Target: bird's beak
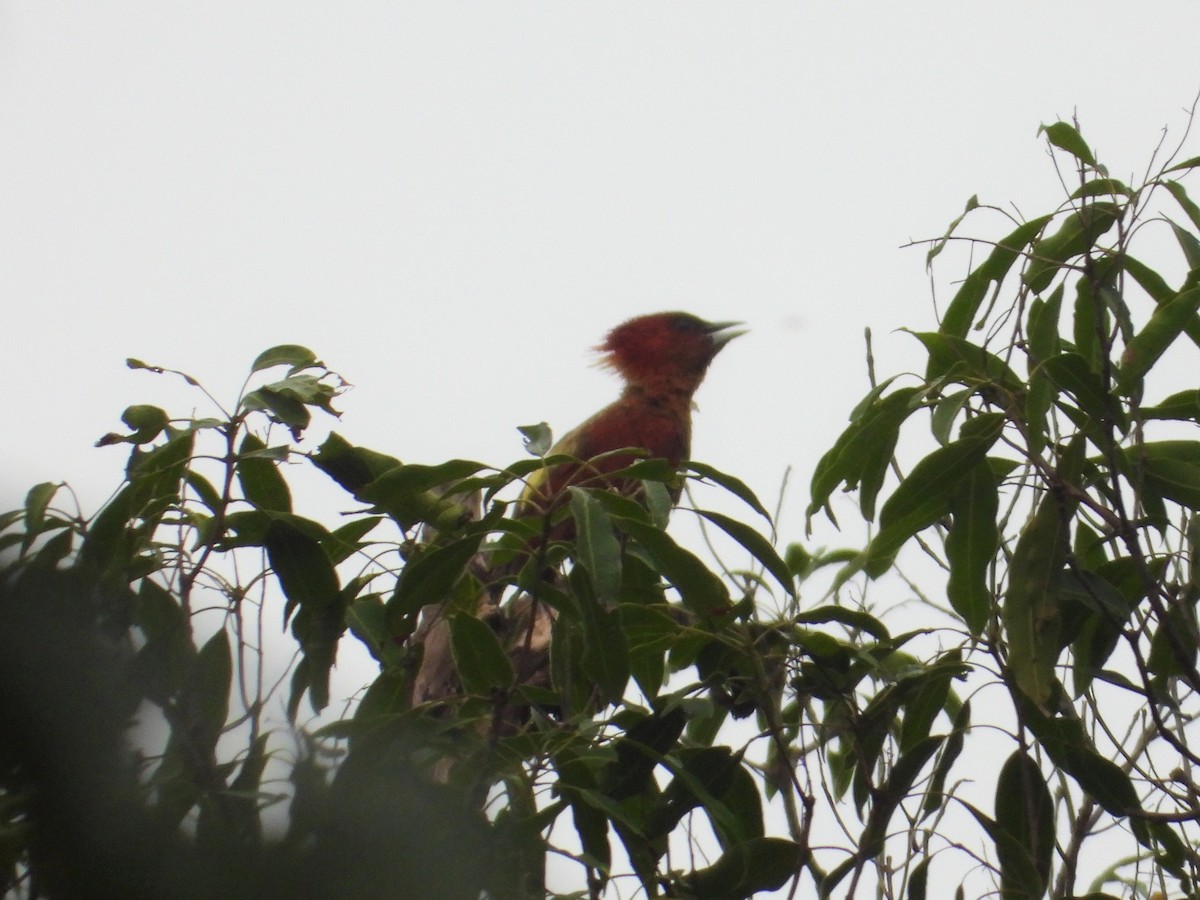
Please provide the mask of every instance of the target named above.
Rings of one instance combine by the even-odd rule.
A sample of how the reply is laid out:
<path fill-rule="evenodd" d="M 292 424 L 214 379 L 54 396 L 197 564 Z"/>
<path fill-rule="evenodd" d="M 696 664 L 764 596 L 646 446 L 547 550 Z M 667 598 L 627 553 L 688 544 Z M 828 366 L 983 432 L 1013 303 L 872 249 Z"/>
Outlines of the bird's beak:
<path fill-rule="evenodd" d="M 706 330 L 712 336 L 714 347 L 714 352 L 719 350 L 730 341 L 737 337 L 747 333 L 748 329 L 742 328 L 737 328 L 745 323 L 735 322 L 706 323 Z"/>

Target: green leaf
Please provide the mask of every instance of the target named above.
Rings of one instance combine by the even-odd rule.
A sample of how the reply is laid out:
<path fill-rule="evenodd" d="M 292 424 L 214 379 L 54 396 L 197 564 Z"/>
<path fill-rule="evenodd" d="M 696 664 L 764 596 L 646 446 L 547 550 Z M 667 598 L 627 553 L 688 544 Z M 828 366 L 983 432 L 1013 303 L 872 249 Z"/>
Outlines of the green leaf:
<path fill-rule="evenodd" d="M 169 427 L 169 418 L 166 412 L 159 407 L 148 405 L 135 405 L 127 408 L 122 415 L 122 421 L 132 429 L 133 433 L 124 440 L 132 443 L 143 444 L 150 442 Z"/>
<path fill-rule="evenodd" d="M 318 541 L 291 521 L 284 519 L 273 519 L 267 527 L 264 537 L 264 545 L 271 565 L 287 598 L 285 623 L 296 606 L 308 606 L 321 609 L 340 602 L 338 577 L 331 562 Z"/>
<path fill-rule="evenodd" d="M 919 388 L 905 388 L 876 400 L 843 433 L 815 467 L 811 485 L 811 500 L 806 513 L 811 531 L 811 518 L 823 507 L 829 510 L 829 498 L 838 485 L 845 483 L 848 490 L 860 485 L 860 505 L 865 518 L 873 520 L 875 500 L 882 485 L 897 442 L 901 425 L 915 411 L 914 400 L 919 394 Z"/>
<path fill-rule="evenodd" d="M 1004 361 L 982 348 L 964 339 L 948 334 L 933 332 L 912 332 L 914 336 L 924 344 L 929 356 L 926 378 L 931 380 L 950 374 L 956 375 L 964 383 L 995 383 L 1011 391 L 1019 391 L 1023 383 Z"/>
<path fill-rule="evenodd" d="M 1041 708 L 1048 705 L 1057 685 L 1054 670 L 1059 650 L 1060 609 L 1059 604 L 1059 586 L 1069 547 L 1068 510 L 1055 494 L 1049 493 L 1042 498 L 1033 517 L 1020 536 L 1009 565 L 1009 581 L 1001 609 L 1001 618 L 1008 644 L 1008 663 L 1018 687 Z"/>
<path fill-rule="evenodd" d="M 352 520 L 330 533 L 327 539 L 321 542 L 334 565 L 338 565 L 366 545 L 360 540 L 378 525 L 384 519 L 379 516 L 365 516 Z"/>
<path fill-rule="evenodd" d="M 1075 199 L 1098 196 L 1114 197 L 1121 196 L 1128 198 L 1134 196 L 1129 187 L 1119 180 L 1110 178 L 1097 178 L 1088 180 L 1070 194 L 1070 198 Z"/>
<path fill-rule="evenodd" d="M 1095 201 L 1082 206 L 1064 218 L 1058 231 L 1035 242 L 1030 251 L 1030 260 L 1023 274 L 1024 283 L 1035 293 L 1040 293 L 1046 289 L 1062 267 L 1072 259 L 1087 253 L 1102 236 L 1118 221 L 1124 208 L 1115 202 Z"/>
<path fill-rule="evenodd" d="M 960 484 L 985 457 L 987 452 L 1000 435 L 1005 420 L 1001 413 L 978 416 L 970 435 L 934 451 L 919 462 L 888 499 L 881 510 L 879 531 L 865 552 L 863 567 L 871 577 L 878 577 L 890 567 L 898 550 L 912 536 L 945 516 L 949 510 L 950 500 Z"/>
<path fill-rule="evenodd" d="M 954 716 L 952 733 L 946 738 L 944 747 L 934 768 L 922 806 L 921 817 L 924 818 L 943 807 L 948 797 L 944 791 L 944 785 L 949 773 L 963 748 L 965 732 L 970 728 L 971 701 L 968 701 L 962 705 Z"/>
<path fill-rule="evenodd" d="M 692 460 L 685 463 L 684 468 L 703 479 L 713 482 L 739 498 L 756 512 L 770 521 L 770 515 L 753 491 L 740 479 L 706 464 Z"/>
<path fill-rule="evenodd" d="M 1158 404 L 1142 408 L 1142 414 L 1147 419 L 1176 420 L 1187 420 L 1200 422 L 1200 389 L 1189 389 L 1172 394 Z"/>
<path fill-rule="evenodd" d="M 828 605 L 797 613 L 793 619 L 796 624 L 825 624 L 829 622 L 836 622 L 850 629 L 864 632 L 872 636 L 876 641 L 886 642 L 891 640 L 891 635 L 884 624 L 876 618 L 862 611 L 839 606 Z"/>
<path fill-rule="evenodd" d="M 363 448 L 353 446 L 336 432 L 332 432 L 310 458 L 313 463 L 342 487 L 357 497 L 362 489 L 388 471 L 401 465 L 400 461 L 390 456 Z"/>
<path fill-rule="evenodd" d="M 873 795 L 871 809 L 859 840 L 858 858 L 873 859 L 883 851 L 890 821 L 896 810 L 909 794 L 916 779 L 925 765 L 945 740 L 945 736 L 931 736 L 918 741 L 913 748 L 902 754 L 890 771 L 886 780 Z"/>
<path fill-rule="evenodd" d="M 1200 157 L 1193 157 L 1164 170 L 1164 174 L 1194 168 L 1200 165 Z"/>
<path fill-rule="evenodd" d="M 288 513 L 292 511 L 290 491 L 275 462 L 268 457 L 251 455 L 268 448 L 256 435 L 247 433 L 239 447 L 236 473 L 246 500 L 260 509 Z"/>
<path fill-rule="evenodd" d="M 714 511 L 697 509 L 696 513 L 719 527 L 753 556 L 756 561 L 772 574 L 789 595 L 795 596 L 795 589 L 790 569 L 767 538 L 746 524 Z"/>
<path fill-rule="evenodd" d="M 1188 217 L 1194 227 L 1200 228 L 1200 208 L 1191 200 L 1182 184 L 1174 179 L 1156 182 L 1163 186 L 1173 197 Z M 1195 264 L 1191 264 L 1192 268 L 1196 268 Z"/>
<path fill-rule="evenodd" d="M 1044 446 L 1047 426 L 1046 417 L 1056 395 L 1052 382 L 1046 373 L 1039 368 L 1038 364 L 1059 354 L 1061 346 L 1059 331 L 1059 322 L 1064 291 L 1061 284 L 1046 301 L 1037 297 L 1030 305 L 1026 329 L 1030 362 L 1029 386 L 1025 406 L 1026 416 L 1029 432 L 1029 448 L 1031 453 L 1039 453 Z"/>
<path fill-rule="evenodd" d="M 968 214 L 979 206 L 977 195 L 973 195 L 967 202 L 963 213 L 952 221 L 942 237 L 934 242 L 927 254 L 926 259 L 927 268 L 932 262 L 941 252 L 958 226 Z"/>
<path fill-rule="evenodd" d="M 1118 389 L 1126 395 L 1133 391 L 1166 350 L 1185 330 L 1194 319 L 1200 307 L 1200 288 L 1192 288 L 1181 293 L 1157 307 L 1144 327 L 1130 340 L 1121 356 L 1121 365 L 1117 375 Z"/>
<path fill-rule="evenodd" d="M 926 900 L 928 872 L 932 858 L 927 856 L 909 873 L 906 895 L 906 900 Z"/>
<path fill-rule="evenodd" d="M 1146 484 L 1162 496 L 1192 510 L 1200 510 L 1200 465 L 1169 458 L 1146 458 L 1144 474 Z"/>
<path fill-rule="evenodd" d="M 666 533 L 654 527 L 630 518 L 613 517 L 613 522 L 645 551 L 656 569 L 679 591 L 684 606 L 703 618 L 723 615 L 731 609 L 729 593 L 724 583 L 695 555 L 680 546 Z"/>
<path fill-rule="evenodd" d="M 388 604 L 389 620 L 395 623 L 397 619 L 414 615 L 426 604 L 440 603 L 449 596 L 454 586 L 466 572 L 467 566 L 478 550 L 483 537 L 482 532 L 461 538 L 443 546 L 424 548 L 404 566 L 397 580 L 393 595 Z"/>
<path fill-rule="evenodd" d="M 311 350 L 298 345 L 284 344 L 269 349 L 261 353 L 254 362 L 251 369 L 251 374 L 278 365 L 286 365 L 291 366 L 293 372 L 307 368 L 322 365 Z"/>
<path fill-rule="evenodd" d="M 533 456 L 542 458 L 551 452 L 554 443 L 552 430 L 545 421 L 533 425 L 518 426 L 518 430 L 522 436 L 526 451 Z"/>
<path fill-rule="evenodd" d="M 228 632 L 223 629 L 215 633 L 201 648 L 196 658 L 188 690 L 195 704 L 194 711 L 196 718 L 189 730 L 188 739 L 199 744 L 193 749 L 201 754 L 213 752 L 224 727 L 228 715 L 230 691 L 232 683 L 232 655 Z"/>
<path fill-rule="evenodd" d="M 1046 360 L 1039 368 L 1061 390 L 1072 396 L 1085 416 L 1098 426 L 1109 421 L 1114 421 L 1123 432 L 1127 430 L 1128 424 L 1119 405 L 1111 401 L 1100 376 L 1092 371 L 1086 359 L 1077 353 L 1064 353 Z"/>
<path fill-rule="evenodd" d="M 50 482 L 44 482 L 34 486 L 27 492 L 24 507 L 24 525 L 25 533 L 22 539 L 21 556 L 25 556 L 32 545 L 43 529 L 46 519 L 46 512 L 51 500 L 62 484 Z"/>
<path fill-rule="evenodd" d="M 615 604 L 621 581 L 621 548 L 613 531 L 612 522 L 601 504 L 592 495 L 592 491 L 570 485 L 570 506 L 576 526 L 575 553 L 576 562 L 583 567 L 590 577 L 597 601 L 606 609 L 611 609 Z"/>
<path fill-rule="evenodd" d="M 1066 122 L 1059 121 L 1049 125 L 1039 125 L 1038 135 L 1045 134 L 1049 142 L 1054 146 L 1067 152 L 1090 168 L 1097 168 L 1096 160 L 1086 143 L 1076 129 Z"/>
<path fill-rule="evenodd" d="M 622 627 L 621 611 L 616 609 L 606 610 L 589 603 L 584 603 L 584 651 L 581 661 L 582 671 L 599 688 L 601 697 L 605 702 L 618 703 L 623 696 L 631 673 L 630 652 L 628 639 Z"/>
<path fill-rule="evenodd" d="M 516 675 L 512 664 L 491 627 L 486 623 L 472 615 L 463 613 L 450 618 L 451 648 L 456 667 L 465 690 L 469 693 L 490 697 L 495 691 L 508 691 L 515 685 Z"/>
<path fill-rule="evenodd" d="M 1028 221 L 1019 226 L 1010 234 L 999 241 L 987 259 L 968 276 L 951 302 L 943 318 L 939 331 L 945 335 L 962 338 L 967 334 L 991 283 L 1000 284 L 1016 260 L 1052 217 L 1048 215 Z"/>
<path fill-rule="evenodd" d="M 979 460 L 951 496 L 949 509 L 953 522 L 946 539 L 945 548 L 950 571 L 947 594 L 953 608 L 963 619 L 973 636 L 978 637 L 987 623 L 992 605 L 992 594 L 988 586 L 988 573 L 999 545 L 1000 538 L 997 522 L 999 499 L 996 481 L 986 460 Z"/>
<path fill-rule="evenodd" d="M 694 871 L 680 878 L 680 884 L 685 896 L 734 900 L 751 897 L 755 892 L 775 890 L 783 886 L 790 878 L 799 873 L 808 856 L 808 852 L 792 841 L 780 838 L 760 837 L 730 847 L 712 866 Z"/>
<path fill-rule="evenodd" d="M 1019 748 L 1011 754 L 1001 769 L 996 788 L 996 825 L 1013 838 L 1013 842 L 996 842 L 1001 871 L 1001 891 L 1006 896 L 1042 897 L 1048 885 L 1055 843 L 1054 820 L 1054 804 L 1044 778 L 1036 762 Z M 1014 858 L 1014 848 L 1021 850 L 1019 859 Z M 1030 882 L 1030 868 L 1036 876 L 1036 881 Z"/>
<path fill-rule="evenodd" d="M 482 464 L 467 460 L 456 459 L 434 466 L 410 464 L 394 466 L 355 492 L 356 496 L 395 519 L 405 531 L 421 523 L 428 523 L 441 530 L 454 528 L 468 518 L 468 511 L 461 501 L 447 494 L 452 493 L 456 483 L 485 468 Z"/>

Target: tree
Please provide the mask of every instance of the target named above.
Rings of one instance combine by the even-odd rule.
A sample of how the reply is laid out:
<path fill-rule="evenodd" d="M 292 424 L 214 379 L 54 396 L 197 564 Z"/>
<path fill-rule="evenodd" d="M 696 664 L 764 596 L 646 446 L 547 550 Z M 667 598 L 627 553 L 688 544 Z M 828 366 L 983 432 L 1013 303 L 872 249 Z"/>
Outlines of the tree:
<path fill-rule="evenodd" d="M 574 896 L 742 897 L 779 888 L 797 895 L 923 897 L 929 884 L 1012 897 L 1135 896 L 1197 890 L 1195 755 L 1188 728 L 1199 707 L 1195 510 L 1200 509 L 1200 393 L 1166 367 L 1200 340 L 1200 212 L 1180 182 L 1200 160 L 1159 163 L 1139 186 L 1112 179 L 1072 124 L 1057 121 L 1041 133 L 1073 171 L 1065 202 L 1044 217 L 1012 221 L 997 240 L 959 237 L 964 220 L 1003 211 L 972 201 L 927 256 L 983 247 L 935 329 L 916 331 L 926 371 L 875 381 L 812 476 L 809 516 L 859 515 L 873 527 L 865 548 L 823 552 L 793 541 L 779 552 L 769 512 L 740 479 L 692 461 L 678 474 L 658 460 L 638 459 L 622 475 L 644 482 L 643 500 L 573 487 L 564 540 L 541 543 L 500 610 L 485 602 L 492 563 L 527 542 L 533 523 L 506 515 L 517 483 L 564 459 L 535 455 L 500 469 L 465 460 L 415 466 L 332 434 L 313 452 L 297 445 L 315 410 L 332 415 L 341 381 L 307 349 L 285 344 L 261 354 L 236 402 L 202 419 L 134 405 L 102 443 L 131 445 L 124 484 L 95 516 L 64 509 L 61 485 L 35 485 L 22 508 L 0 518 L 0 549 L 9 554 L 0 601 L 0 869 L 11 894 L 66 896 L 546 896 L 548 858 Z M 689 510 L 746 554 L 730 568 L 679 545 L 664 528 L 678 477 L 716 483 L 746 506 L 745 521 L 708 509 Z M 346 491 L 360 509 L 333 528 L 298 512 L 290 483 L 318 470 Z M 329 676 L 340 647 L 364 645 L 380 667 L 347 716 L 333 716 Z M 441 690 L 413 692 L 434 651 L 433 615 L 450 668 Z M 1178 246 L 1186 274 L 1177 288 L 1147 262 L 1142 246 L 1165 258 Z M 895 599 L 916 594 L 925 605 L 920 627 L 895 630 Z M 130 359 L 129 366 L 200 387 L 194 378 Z M 286 680 L 286 723 L 271 719 L 272 699 Z M 303 704 L 324 716 L 308 731 L 297 726 Z"/>

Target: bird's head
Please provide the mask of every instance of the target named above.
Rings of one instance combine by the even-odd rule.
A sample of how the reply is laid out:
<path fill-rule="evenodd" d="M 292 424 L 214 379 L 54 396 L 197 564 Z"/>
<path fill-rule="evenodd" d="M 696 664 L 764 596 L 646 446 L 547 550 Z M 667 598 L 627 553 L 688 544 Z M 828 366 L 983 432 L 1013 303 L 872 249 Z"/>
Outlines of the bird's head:
<path fill-rule="evenodd" d="M 613 369 L 630 383 L 648 386 L 663 386 L 691 392 L 699 385 L 711 361 L 729 341 L 746 331 L 733 329 L 741 323 L 731 322 L 710 323 L 684 312 L 666 312 L 632 318 L 613 329 L 596 349 L 602 354 L 601 364 Z"/>

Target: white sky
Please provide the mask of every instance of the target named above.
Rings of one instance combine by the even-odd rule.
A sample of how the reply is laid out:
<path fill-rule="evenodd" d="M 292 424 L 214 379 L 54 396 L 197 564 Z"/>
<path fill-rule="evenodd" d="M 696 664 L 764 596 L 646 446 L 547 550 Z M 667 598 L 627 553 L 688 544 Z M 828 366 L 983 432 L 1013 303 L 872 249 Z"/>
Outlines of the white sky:
<path fill-rule="evenodd" d="M 1142 170 L 1164 124 L 1178 134 L 1200 79 L 1195 47 L 1200 11 L 1193 3 L 1155 4 L 1153 16 L 1124 3 L 893 4 L 703 3 L 82 3 L 0 0 L 0 352 L 10 376 L 0 404 L 4 432 L 0 505 L 11 507 L 34 481 L 69 479 L 93 508 L 119 478 L 124 452 L 91 447 L 129 403 L 176 399 L 157 378 L 124 369 L 127 355 L 187 370 L 230 399 L 254 355 L 276 342 L 306 343 L 355 384 L 338 427 L 352 440 L 418 462 L 463 455 L 501 464 L 522 455 L 515 425 L 546 419 L 560 434 L 616 393 L 612 377 L 588 367 L 588 350 L 608 328 L 633 314 L 680 307 L 712 319 L 743 318 L 754 329 L 720 356 L 699 396 L 695 456 L 739 473 L 766 496 L 791 464 L 796 526 L 811 468 L 865 388 L 861 329 L 874 326 L 881 372 L 907 358 L 913 340 L 890 330 L 934 323 L 921 250 L 898 250 L 907 239 L 938 235 L 971 194 L 1038 213 L 1061 196 L 1035 128 L 1078 109 L 1087 136 L 1118 175 Z"/>
<path fill-rule="evenodd" d="M 154 402 L 187 414 L 175 385 L 123 366 L 128 355 L 188 371 L 230 401 L 256 353 L 276 343 L 304 343 L 355 384 L 336 427 L 352 441 L 422 463 L 460 455 L 502 465 L 523 455 L 515 425 L 547 419 L 559 435 L 616 394 L 612 377 L 589 367 L 588 348 L 629 315 L 679 307 L 711 319 L 743 319 L 754 329 L 720 355 L 698 397 L 694 456 L 738 474 L 771 499 L 787 466 L 795 468 L 782 538 L 799 539 L 811 470 L 865 390 L 862 328 L 873 327 L 880 373 L 915 364 L 915 342 L 895 327 L 935 328 L 922 249 L 897 249 L 909 239 L 938 236 L 971 195 L 1038 215 L 1062 195 L 1035 129 L 1078 110 L 1086 136 L 1117 178 L 1141 173 L 1165 125 L 1177 139 L 1200 83 L 1200 6 L 1189 2 L 630 3 L 128 2 L 0 1 L 0 351 L 9 385 L 0 395 L 0 509 L 12 508 L 35 481 L 68 479 L 92 511 L 119 482 L 125 451 L 91 447 L 131 402 Z"/>

